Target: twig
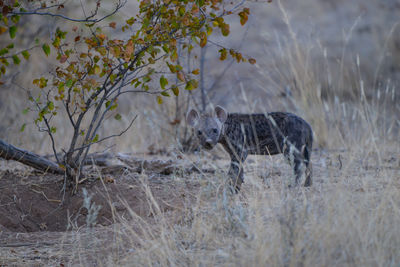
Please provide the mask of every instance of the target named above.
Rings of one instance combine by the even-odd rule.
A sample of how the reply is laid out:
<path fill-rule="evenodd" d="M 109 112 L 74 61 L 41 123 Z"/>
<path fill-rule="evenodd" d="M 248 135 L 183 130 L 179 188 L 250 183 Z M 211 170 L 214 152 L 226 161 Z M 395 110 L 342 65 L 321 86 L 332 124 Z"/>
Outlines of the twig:
<path fill-rule="evenodd" d="M 38 191 L 34 189 L 30 188 L 30 190 L 36 193 L 41 194 L 43 195 L 48 202 L 54 202 L 61 203 L 61 200 L 53 199 L 49 199 L 43 191 Z"/>
<path fill-rule="evenodd" d="M 97 12 L 88 17 L 84 19 L 76 19 L 60 14 L 56 14 L 49 12 L 37 12 L 42 8 L 39 8 L 35 10 L 24 12 L 11 12 L 8 14 L 15 15 L 34 15 L 47 16 L 63 18 L 63 19 L 75 22 L 82 22 L 97 23 L 113 15 L 121 9 L 126 3 L 126 1 L 123 2 L 119 1 L 115 8 L 112 12 L 101 18 L 97 19 L 89 19 L 94 16 L 95 16 Z"/>

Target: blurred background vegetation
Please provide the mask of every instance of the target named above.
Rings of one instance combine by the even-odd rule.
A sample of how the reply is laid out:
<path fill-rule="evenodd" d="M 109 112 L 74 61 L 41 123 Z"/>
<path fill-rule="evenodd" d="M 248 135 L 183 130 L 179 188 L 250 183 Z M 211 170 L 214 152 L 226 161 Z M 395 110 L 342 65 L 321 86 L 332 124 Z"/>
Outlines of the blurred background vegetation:
<path fill-rule="evenodd" d="M 116 151 L 131 152 L 158 152 L 175 148 L 184 149 L 190 141 L 190 130 L 185 127 L 184 116 L 189 106 L 203 109 L 203 104 L 220 104 L 231 112 L 251 112 L 290 111 L 302 116 L 310 122 L 315 132 L 317 147 L 327 148 L 351 146 L 356 142 L 376 138 L 388 141 L 398 141 L 399 125 L 400 39 L 399 2 L 395 0 L 348 1 L 314 0 L 288 1 L 245 1 L 244 6 L 251 8 L 248 24 L 242 27 L 236 18 L 230 22 L 232 34 L 227 37 L 212 35 L 206 47 L 193 50 L 191 54 L 179 54 L 180 65 L 188 69 L 201 68 L 200 87 L 190 92 L 184 91 L 177 97 L 164 98 L 164 104 L 158 105 L 155 96 L 144 94 L 126 94 L 115 112 L 122 114 L 122 120 L 107 119 L 99 135 L 108 135 L 125 128 L 136 113 L 138 117 L 131 129 L 123 136 L 94 147 L 98 151 L 110 148 Z M 33 88 L 32 79 L 48 74 L 55 66 L 55 55 L 46 58 L 41 49 L 31 50 L 31 58 L 8 71 L 0 88 L 0 138 L 15 145 L 43 154 L 51 153 L 48 136 L 39 132 L 33 122 L 35 114 L 22 112 L 29 106 L 26 90 Z M 55 17 L 22 16 L 15 48 L 35 46 L 35 39 L 49 40 L 57 28 L 71 31 L 75 24 Z M 235 48 L 246 56 L 257 59 L 256 65 L 237 63 L 231 59 L 219 61 L 218 45 Z M 67 137 L 71 133 L 65 118 L 59 117 L 56 122 L 57 130 L 56 138 L 59 145 L 67 144 Z M 120 23 L 135 14 L 138 4 L 133 1 L 108 20 Z M 62 12 L 73 17 L 81 17 L 81 1 L 69 1 Z M 103 0 L 101 12 L 106 13 L 114 2 Z M 0 35 L 0 46 L 8 42 L 8 34 Z M 85 7 L 89 10 L 94 7 L 96 1 L 85 1 Z M 113 35 L 123 35 L 118 26 Z M 157 88 L 159 84 L 157 79 L 151 86 Z M 19 131 L 25 123 L 25 131 Z"/>

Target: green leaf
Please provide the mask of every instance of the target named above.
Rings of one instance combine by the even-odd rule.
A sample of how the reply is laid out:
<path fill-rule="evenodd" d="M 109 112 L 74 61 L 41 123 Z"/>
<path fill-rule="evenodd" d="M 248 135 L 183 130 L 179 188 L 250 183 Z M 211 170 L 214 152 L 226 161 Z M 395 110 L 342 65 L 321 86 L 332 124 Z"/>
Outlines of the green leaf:
<path fill-rule="evenodd" d="M 12 57 L 14 64 L 19 65 L 20 61 L 19 57 L 17 55 L 13 55 Z"/>
<path fill-rule="evenodd" d="M 183 16 L 184 15 L 186 10 L 185 9 L 182 5 L 178 10 L 180 16 Z"/>
<path fill-rule="evenodd" d="M 136 20 L 134 17 L 129 18 L 131 19 L 126 20 L 126 23 L 131 26 Z"/>
<path fill-rule="evenodd" d="M 6 48 L 2 48 L 4 49 L 0 49 L 0 56 L 2 56 L 8 53 L 10 51 Z"/>
<path fill-rule="evenodd" d="M 193 79 L 189 81 L 188 81 L 185 87 L 186 90 L 190 90 L 189 91 L 194 89 L 198 87 L 198 81 Z"/>
<path fill-rule="evenodd" d="M 26 124 L 25 122 L 21 127 L 20 130 L 20 132 L 23 132 L 25 130 Z"/>
<path fill-rule="evenodd" d="M 25 116 L 29 111 L 29 108 L 27 108 L 23 110 L 22 112 Z"/>
<path fill-rule="evenodd" d="M 92 141 L 94 143 L 98 141 L 99 140 L 99 136 L 100 135 L 96 134 Z"/>
<path fill-rule="evenodd" d="M 9 28 L 9 32 L 10 38 L 13 38 L 11 39 L 15 38 L 17 30 L 17 27 L 14 25 Z"/>
<path fill-rule="evenodd" d="M 119 121 L 120 119 L 121 121 L 122 117 L 120 114 L 116 114 L 114 117 L 115 119 Z"/>
<path fill-rule="evenodd" d="M 170 97 L 170 94 L 168 92 L 164 91 L 160 93 L 162 94 L 161 95 L 168 97 Z"/>
<path fill-rule="evenodd" d="M 47 105 L 49 110 L 53 110 L 54 108 L 54 103 L 51 101 L 49 101 Z"/>
<path fill-rule="evenodd" d="M 117 74 L 112 74 L 111 73 L 110 78 L 111 83 L 115 83 L 114 82 L 117 76 Z"/>
<path fill-rule="evenodd" d="M 30 56 L 30 53 L 26 50 L 21 52 L 23 56 L 25 59 L 26 60 L 28 60 Z"/>
<path fill-rule="evenodd" d="M 157 102 L 160 106 L 163 102 L 163 100 L 161 96 L 157 96 Z"/>
<path fill-rule="evenodd" d="M 146 77 L 142 77 L 144 78 L 142 79 L 144 83 L 146 83 L 150 81 L 152 79 L 148 76 L 144 76 Z"/>
<path fill-rule="evenodd" d="M 163 76 L 161 76 L 160 81 L 160 85 L 163 90 L 164 90 L 166 85 L 168 84 L 168 80 Z"/>
<path fill-rule="evenodd" d="M 167 65 L 172 73 L 176 73 L 177 69 L 176 71 L 176 67 L 168 62 L 166 62 Z"/>
<path fill-rule="evenodd" d="M 67 80 L 68 81 L 64 84 L 69 88 L 72 87 L 74 83 L 72 79 L 71 79 Z"/>
<path fill-rule="evenodd" d="M 14 48 L 14 44 L 12 43 L 10 44 L 5 48 L 12 49 Z"/>
<path fill-rule="evenodd" d="M 17 24 L 19 22 L 20 16 L 21 15 L 14 15 L 11 17 L 11 21 L 15 24 Z"/>
<path fill-rule="evenodd" d="M 51 127 L 50 130 L 51 133 L 56 133 L 57 128 L 55 127 Z"/>
<path fill-rule="evenodd" d="M 169 53 L 169 49 L 167 45 L 165 43 L 162 47 L 162 49 L 163 49 L 165 53 Z"/>
<path fill-rule="evenodd" d="M 51 55 L 50 54 L 50 49 L 49 45 L 45 43 L 45 44 L 42 45 L 42 48 L 44 52 L 46 55 L 47 56 Z"/>

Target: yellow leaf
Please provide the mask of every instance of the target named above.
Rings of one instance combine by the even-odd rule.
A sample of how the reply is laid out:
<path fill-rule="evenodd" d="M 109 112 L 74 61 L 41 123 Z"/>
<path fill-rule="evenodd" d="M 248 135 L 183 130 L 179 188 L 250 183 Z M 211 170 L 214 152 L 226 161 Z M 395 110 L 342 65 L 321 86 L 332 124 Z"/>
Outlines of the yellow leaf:
<path fill-rule="evenodd" d="M 7 28 L 5 27 L 0 26 L 0 35 L 6 32 L 7 30 Z"/>
<path fill-rule="evenodd" d="M 222 61 L 226 59 L 227 57 L 227 50 L 224 48 L 219 50 L 220 54 L 220 60 Z"/>
<path fill-rule="evenodd" d="M 174 85 L 171 89 L 176 97 L 177 96 L 179 95 L 179 88 L 178 87 Z"/>
<path fill-rule="evenodd" d="M 99 66 L 97 65 L 96 64 L 94 68 L 94 72 L 96 75 L 100 74 L 101 70 Z"/>
<path fill-rule="evenodd" d="M 228 36 L 230 32 L 230 28 L 229 24 L 224 23 L 220 28 L 221 28 L 221 32 L 223 36 Z"/>
<path fill-rule="evenodd" d="M 163 102 L 163 100 L 161 96 L 157 96 L 157 103 L 161 105 Z"/>
<path fill-rule="evenodd" d="M 198 75 L 200 71 L 199 70 L 198 68 L 194 70 L 193 69 L 192 74 L 197 75 Z"/>
<path fill-rule="evenodd" d="M 207 36 L 205 32 L 201 32 L 200 35 L 200 47 L 204 47 L 207 43 Z"/>

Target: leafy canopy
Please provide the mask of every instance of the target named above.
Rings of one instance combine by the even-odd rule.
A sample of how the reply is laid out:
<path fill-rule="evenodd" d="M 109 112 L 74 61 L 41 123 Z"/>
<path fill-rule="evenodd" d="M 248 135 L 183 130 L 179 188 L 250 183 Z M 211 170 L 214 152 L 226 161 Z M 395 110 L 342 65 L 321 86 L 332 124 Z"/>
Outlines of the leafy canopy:
<path fill-rule="evenodd" d="M 0 26 L 0 36 L 8 31 L 10 43 L 0 49 L 0 77 L 5 74 L 11 59 L 16 66 L 21 63 L 21 57 L 28 61 L 30 57 L 29 49 L 41 49 L 46 57 L 56 58 L 58 64 L 49 76 L 33 79 L 33 84 L 41 91 L 37 96 L 29 95 L 38 112 L 35 122 L 51 136 L 57 131 L 51 124 L 51 119 L 58 114 L 61 109 L 68 115 L 74 132 L 70 147 L 66 153 L 66 165 L 81 161 L 91 144 L 102 141 L 97 134 L 106 113 L 116 108 L 120 96 L 128 92 L 144 92 L 155 94 L 159 104 L 163 103 L 163 98 L 179 94 L 181 88 L 192 90 L 199 86 L 196 77 L 199 73 L 199 69 L 186 71 L 179 63 L 179 53 L 192 51 L 196 47 L 204 47 L 209 41 L 210 35 L 217 33 L 227 37 L 230 33 L 230 26 L 224 18 L 228 15 L 236 14 L 242 26 L 247 22 L 250 10 L 242 7 L 244 1 L 237 4 L 223 2 L 223 0 L 140 0 L 138 14 L 125 20 L 122 25 L 102 19 L 95 19 L 91 16 L 81 20 L 74 20 L 59 14 L 40 13 L 56 5 L 58 10 L 64 8 L 63 4 L 46 6 L 45 1 L 40 1 L 41 7 L 28 11 L 17 1 L 12 1 L 7 4 L 0 0 L 2 11 Z M 56 28 L 51 43 L 39 43 L 34 47 L 13 53 L 13 41 L 18 35 L 18 24 L 22 15 L 42 15 L 57 16 L 77 22 L 74 27 Z M 240 53 L 234 50 L 219 46 L 219 58 L 224 61 L 229 55 L 239 62 L 255 63 L 255 59 L 247 59 Z M 126 3 L 118 0 L 114 14 Z M 77 141 L 78 136 L 83 136 L 83 143 L 78 146 Z M 159 90 L 150 88 L 155 82 L 159 83 Z M 85 128 L 81 122 L 85 120 L 91 123 Z M 162 73 L 159 69 L 169 69 L 168 73 Z M 119 121 L 122 117 L 118 114 L 113 117 Z M 52 137 L 54 153 L 57 150 Z M 96 14 L 100 4 L 98 0 L 96 8 Z M 117 30 L 123 33 L 115 37 Z"/>

